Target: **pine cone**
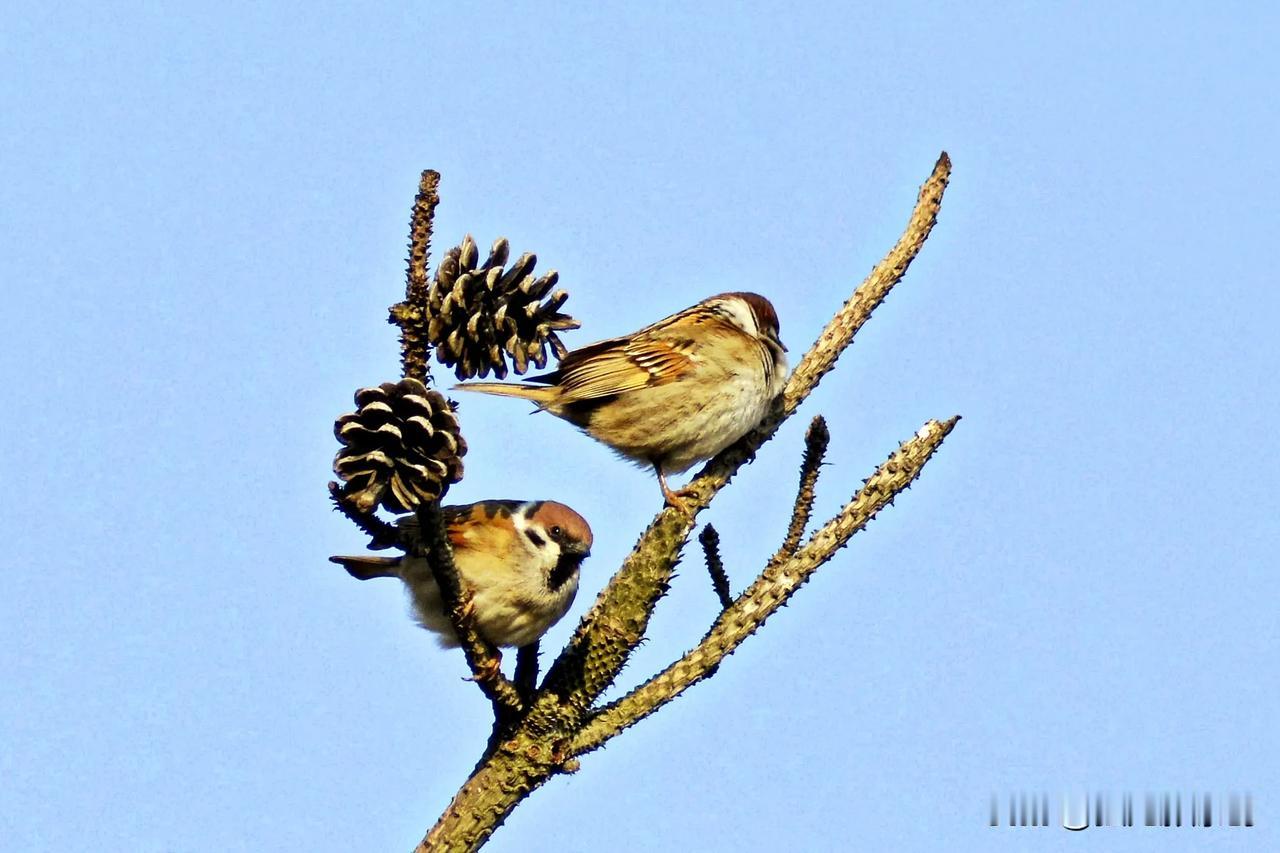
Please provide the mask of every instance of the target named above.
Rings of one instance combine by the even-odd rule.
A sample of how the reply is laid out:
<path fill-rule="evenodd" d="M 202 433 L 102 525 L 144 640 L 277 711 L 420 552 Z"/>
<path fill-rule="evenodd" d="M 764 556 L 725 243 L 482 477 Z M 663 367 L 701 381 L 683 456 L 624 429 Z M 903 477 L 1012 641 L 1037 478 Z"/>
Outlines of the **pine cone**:
<path fill-rule="evenodd" d="M 394 513 L 416 510 L 420 503 L 441 499 L 451 484 L 459 481 L 464 473 L 461 458 L 467 450 L 451 403 L 437 391 L 427 389 L 421 381 L 407 378 L 400 381 L 358 390 L 355 395 L 357 411 L 337 418 L 334 433 L 344 446 L 335 457 L 334 471 L 344 483 L 341 494 L 361 512 L 372 513 L 379 504 Z"/>
<path fill-rule="evenodd" d="M 478 249 L 469 234 L 460 246 L 449 251 L 439 268 L 428 298 L 428 340 L 434 345 L 438 362 L 453 367 L 458 379 L 487 376 L 491 369 L 497 378 L 506 378 L 508 357 L 516 374 L 523 374 L 531 363 L 540 369 L 546 367 L 548 346 L 561 358 L 568 352 L 555 332 L 579 328 L 580 323 L 559 311 L 569 294 L 559 289 L 542 301 L 558 280 L 558 273 L 551 271 L 535 279 L 533 272 L 537 256 L 525 252 L 504 272 L 509 255 L 509 242 L 503 237 L 494 242 L 486 262 L 477 269 Z"/>

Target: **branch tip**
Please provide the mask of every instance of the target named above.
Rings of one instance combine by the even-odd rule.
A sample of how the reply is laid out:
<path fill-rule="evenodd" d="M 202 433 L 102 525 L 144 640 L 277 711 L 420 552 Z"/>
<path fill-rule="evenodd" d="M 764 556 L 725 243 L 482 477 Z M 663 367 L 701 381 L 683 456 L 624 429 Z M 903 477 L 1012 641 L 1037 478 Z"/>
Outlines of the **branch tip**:
<path fill-rule="evenodd" d="M 435 207 L 439 204 L 438 188 L 440 173 L 426 169 L 421 176 L 411 215 L 409 247 L 407 266 L 405 300 L 390 307 L 389 321 L 400 328 L 402 369 L 403 375 L 426 382 L 429 374 L 427 363 L 430 347 L 426 340 L 427 304 L 429 289 L 428 265 Z"/>

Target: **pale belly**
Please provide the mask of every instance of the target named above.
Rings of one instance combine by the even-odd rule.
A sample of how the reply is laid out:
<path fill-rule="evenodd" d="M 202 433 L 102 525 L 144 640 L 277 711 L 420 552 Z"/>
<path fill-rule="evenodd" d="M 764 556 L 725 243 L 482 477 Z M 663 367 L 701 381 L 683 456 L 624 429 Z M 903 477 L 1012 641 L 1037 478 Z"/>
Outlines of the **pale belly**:
<path fill-rule="evenodd" d="M 586 431 L 621 454 L 641 464 L 660 462 L 665 472 L 679 473 L 713 456 L 743 436 L 762 420 L 777 390 L 766 386 L 762 373 L 748 373 L 734 378 L 715 376 L 701 382 L 686 381 L 629 392 L 593 413 Z"/>
<path fill-rule="evenodd" d="M 478 569 L 459 565 L 463 582 L 473 591 L 474 615 L 477 630 L 494 645 L 502 647 L 519 647 L 532 643 L 563 617 L 573 603 L 578 586 L 578 579 L 575 575 L 554 591 L 547 589 L 540 577 L 527 583 L 503 567 Z M 438 588 L 433 580 L 422 584 L 414 592 L 414 608 L 419 624 L 438 635 L 440 644 L 446 647 L 457 647 L 458 643 L 451 621 L 443 609 Z"/>

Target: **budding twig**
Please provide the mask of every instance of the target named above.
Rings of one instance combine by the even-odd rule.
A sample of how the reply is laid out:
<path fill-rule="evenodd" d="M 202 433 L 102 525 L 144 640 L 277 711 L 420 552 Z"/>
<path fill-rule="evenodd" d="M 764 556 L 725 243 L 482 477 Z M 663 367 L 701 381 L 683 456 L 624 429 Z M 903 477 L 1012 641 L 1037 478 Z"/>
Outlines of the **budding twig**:
<path fill-rule="evenodd" d="M 830 437 L 829 431 L 824 418 L 819 414 L 812 421 L 805 437 L 805 449 L 802 462 L 798 491 L 786 537 L 774 560 L 791 556 L 798 548 L 809 521 L 815 496 L 815 488 Z"/>
<path fill-rule="evenodd" d="M 429 346 L 426 339 L 426 308 L 429 289 L 428 263 L 434 211 L 439 201 L 438 190 L 440 173 L 426 169 L 421 175 L 419 188 L 411 215 L 409 252 L 405 300 L 391 307 L 389 321 L 400 327 L 402 368 L 404 376 L 426 382 L 428 373 L 427 362 Z"/>
<path fill-rule="evenodd" d="M 722 609 L 727 609 L 732 605 L 733 601 L 730 591 L 728 578 L 725 572 L 719 551 L 719 534 L 712 525 L 708 523 L 699 536 L 699 541 L 702 546 L 708 571 L 710 575 L 713 588 L 721 603 Z"/>

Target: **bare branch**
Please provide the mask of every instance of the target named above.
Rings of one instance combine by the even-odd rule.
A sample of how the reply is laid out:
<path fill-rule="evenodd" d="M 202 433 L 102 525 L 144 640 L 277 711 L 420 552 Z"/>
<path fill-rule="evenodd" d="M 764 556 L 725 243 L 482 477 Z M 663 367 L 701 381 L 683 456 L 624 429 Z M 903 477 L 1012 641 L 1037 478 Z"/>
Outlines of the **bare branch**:
<path fill-rule="evenodd" d="M 819 414 L 812 421 L 805 437 L 805 449 L 803 457 L 797 494 L 786 537 L 774 559 L 778 559 L 792 555 L 798 547 L 809 521 L 815 496 L 815 488 L 830 438 L 830 434 L 824 418 Z"/>
<path fill-rule="evenodd" d="M 824 329 L 813 346 L 797 366 L 789 381 L 785 392 L 786 404 L 785 410 L 789 415 L 817 385 L 823 375 L 831 370 L 839 356 L 896 283 L 901 280 L 935 225 L 943 196 L 950 177 L 951 161 L 944 151 L 936 162 L 932 175 L 922 186 L 908 226 L 893 248 L 873 269 L 866 279 Z"/>
<path fill-rule="evenodd" d="M 427 360 L 429 346 L 425 336 L 426 307 L 429 288 L 428 264 L 434 212 L 439 202 L 438 188 L 440 177 L 438 172 L 427 170 L 422 173 L 411 217 L 409 255 L 407 266 L 406 300 L 391 307 L 389 321 L 400 327 L 402 367 L 404 376 L 426 382 L 428 373 Z"/>
<path fill-rule="evenodd" d="M 341 512 L 371 538 L 369 548 L 373 550 L 381 550 L 398 544 L 400 540 L 399 532 L 395 525 L 385 522 L 372 512 L 362 512 L 336 482 L 330 481 L 328 485 L 331 498 L 337 510 Z"/>
<path fill-rule="evenodd" d="M 579 754 L 593 750 L 681 694 L 684 690 L 713 673 L 722 660 L 765 623 L 817 569 L 826 562 L 918 476 L 923 467 L 958 421 L 958 416 L 945 422 L 929 421 L 882 464 L 847 505 L 810 538 L 803 548 L 779 561 L 774 559 L 743 594 L 720 616 L 698 646 L 653 678 L 593 716 L 573 740 L 572 753 Z"/>
<path fill-rule="evenodd" d="M 407 544 L 413 554 L 424 558 L 441 592 L 443 606 L 450 618 L 476 683 L 493 704 L 496 718 L 503 719 L 517 715 L 523 711 L 524 705 L 514 685 L 501 673 L 501 654 L 475 629 L 470 592 L 461 585 L 444 525 L 443 515 L 438 504 L 433 502 L 422 506 L 417 513 L 420 533 L 418 541 Z"/>
<path fill-rule="evenodd" d="M 707 524 L 698 538 L 703 548 L 705 560 L 712 583 L 713 588 L 722 605 L 722 609 L 726 609 L 732 605 L 733 600 L 730 592 L 729 581 L 719 553 L 719 534 L 712 525 Z"/>

